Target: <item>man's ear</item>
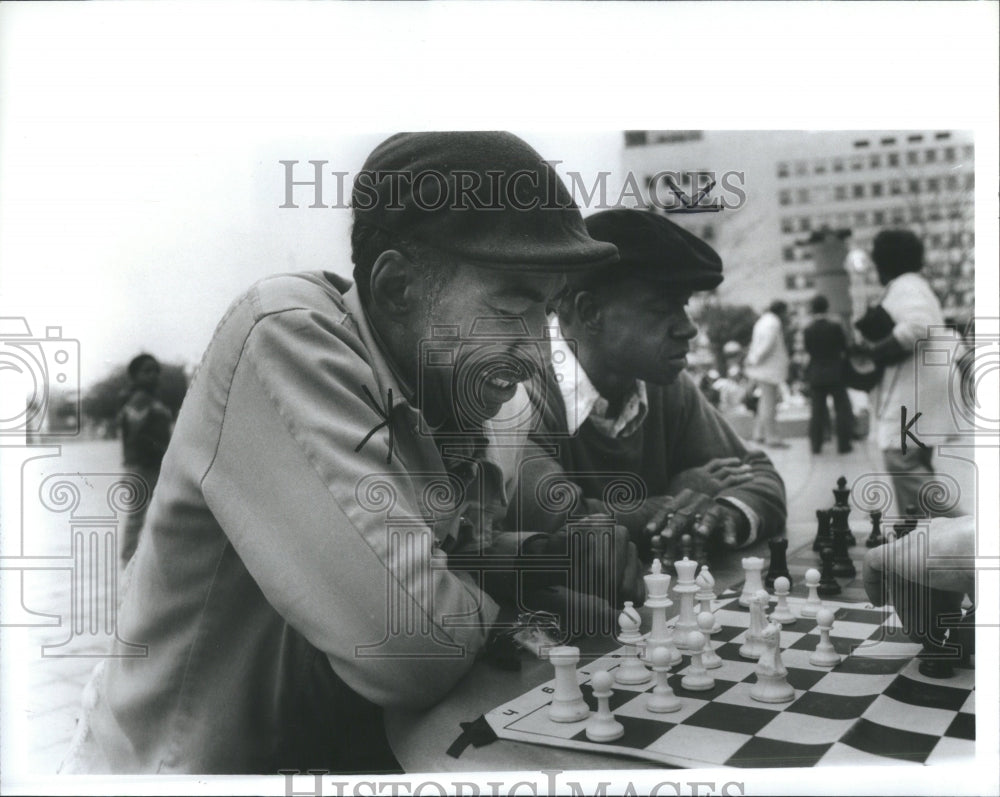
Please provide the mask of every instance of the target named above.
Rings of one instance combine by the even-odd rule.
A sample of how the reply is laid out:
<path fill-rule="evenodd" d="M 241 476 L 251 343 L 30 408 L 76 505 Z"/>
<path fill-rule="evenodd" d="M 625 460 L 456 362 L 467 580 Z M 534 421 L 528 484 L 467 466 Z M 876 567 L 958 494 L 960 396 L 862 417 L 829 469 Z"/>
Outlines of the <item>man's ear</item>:
<path fill-rule="evenodd" d="M 381 311 L 391 316 L 400 316 L 409 314 L 413 309 L 416 297 L 418 276 L 416 267 L 409 258 L 397 250 L 386 250 L 379 255 L 372 267 L 369 286 L 372 303 Z"/>
<path fill-rule="evenodd" d="M 580 324 L 589 332 L 597 333 L 602 330 L 603 322 L 602 308 L 594 294 L 588 291 L 580 291 L 574 298 L 574 313 Z"/>

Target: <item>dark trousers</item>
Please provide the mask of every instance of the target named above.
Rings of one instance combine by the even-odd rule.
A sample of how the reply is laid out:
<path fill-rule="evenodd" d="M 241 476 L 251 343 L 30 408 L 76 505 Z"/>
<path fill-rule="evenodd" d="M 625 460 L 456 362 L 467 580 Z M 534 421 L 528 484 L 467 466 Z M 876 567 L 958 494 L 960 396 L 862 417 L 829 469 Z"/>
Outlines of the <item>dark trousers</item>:
<path fill-rule="evenodd" d="M 835 416 L 835 428 L 839 452 L 845 452 L 851 449 L 853 422 L 853 412 L 845 387 L 840 386 L 811 386 L 811 415 L 809 425 L 809 436 L 813 453 L 819 453 L 822 447 L 824 434 L 824 421 L 827 417 L 827 396 L 833 396 Z"/>

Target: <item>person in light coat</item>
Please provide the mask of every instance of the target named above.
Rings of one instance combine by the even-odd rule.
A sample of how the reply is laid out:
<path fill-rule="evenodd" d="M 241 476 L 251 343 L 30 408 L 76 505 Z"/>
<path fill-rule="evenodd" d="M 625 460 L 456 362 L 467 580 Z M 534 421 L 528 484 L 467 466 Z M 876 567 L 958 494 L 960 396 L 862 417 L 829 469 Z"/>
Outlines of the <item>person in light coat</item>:
<path fill-rule="evenodd" d="M 745 363 L 745 370 L 748 377 L 757 383 L 760 393 L 757 415 L 753 431 L 754 441 L 777 448 L 787 448 L 787 444 L 779 436 L 776 423 L 776 413 L 780 386 L 787 378 L 789 357 L 784 338 L 784 328 L 787 317 L 787 305 L 779 300 L 772 303 L 769 308 L 755 323 Z"/>

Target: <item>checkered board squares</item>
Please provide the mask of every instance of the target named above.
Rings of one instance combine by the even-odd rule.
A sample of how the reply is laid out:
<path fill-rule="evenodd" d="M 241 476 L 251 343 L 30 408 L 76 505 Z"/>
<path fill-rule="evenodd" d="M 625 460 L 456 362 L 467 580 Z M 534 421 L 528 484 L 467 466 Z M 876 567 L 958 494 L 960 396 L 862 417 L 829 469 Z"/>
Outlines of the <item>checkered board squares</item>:
<path fill-rule="evenodd" d="M 649 712 L 645 705 L 656 681 L 635 685 L 614 684 L 609 706 L 626 731 L 621 739 L 605 744 L 588 741 L 585 731 L 587 720 L 571 723 L 554 723 L 547 717 L 554 683 L 543 684 L 487 714 L 487 719 L 499 737 L 566 748 L 635 757 L 677 766 L 782 767 L 936 764 L 971 759 L 975 752 L 974 670 L 956 667 L 953 679 L 937 680 L 920 675 L 915 655 L 921 648 L 905 637 L 893 612 L 862 605 L 824 601 L 836 613 L 832 641 L 845 658 L 836 668 L 815 667 L 807 661 L 819 637 L 814 619 L 801 619 L 782 628 L 782 659 L 796 696 L 792 701 L 780 704 L 759 703 L 750 697 L 757 663 L 738 656 L 749 622 L 749 612 L 732 596 L 712 603 L 723 629 L 711 637 L 711 644 L 722 660 L 722 666 L 709 672 L 716 679 L 713 689 L 701 692 L 684 691 L 681 682 L 692 661 L 688 654 L 671 670 L 668 680 L 681 702 L 680 710 L 662 715 Z M 577 668 L 583 696 L 593 712 L 598 707 L 589 682 L 593 674 L 604 669 L 614 674 L 625 654 L 624 647 Z M 804 600 L 791 598 L 788 603 L 797 616 Z"/>

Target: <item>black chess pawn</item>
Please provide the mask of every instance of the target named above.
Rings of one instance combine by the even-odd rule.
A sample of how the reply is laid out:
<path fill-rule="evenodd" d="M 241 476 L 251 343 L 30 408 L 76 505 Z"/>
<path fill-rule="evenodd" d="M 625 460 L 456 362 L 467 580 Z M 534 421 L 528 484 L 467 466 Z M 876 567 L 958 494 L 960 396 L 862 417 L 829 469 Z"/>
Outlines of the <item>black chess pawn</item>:
<path fill-rule="evenodd" d="M 707 547 L 708 537 L 709 533 L 707 528 L 701 521 L 701 515 L 695 515 L 695 519 L 693 541 L 692 558 L 697 562 L 700 567 L 708 564 Z"/>
<path fill-rule="evenodd" d="M 792 581 L 787 564 L 787 554 L 788 542 L 787 538 L 769 540 L 770 558 L 768 570 L 765 577 L 765 587 L 769 590 L 773 590 L 775 579 L 781 577 L 785 577 L 791 585 Z"/>
<path fill-rule="evenodd" d="M 692 535 L 685 533 L 680 537 L 680 550 L 679 552 L 680 558 L 684 558 L 693 559 L 693 542 Z"/>
<path fill-rule="evenodd" d="M 656 561 L 659 560 L 662 566 L 662 560 L 664 549 L 664 544 L 662 536 L 656 533 L 650 540 L 650 544 L 652 557 L 652 561 Z"/>
<path fill-rule="evenodd" d="M 676 552 L 677 540 L 673 532 L 673 519 L 674 515 L 671 511 L 667 516 L 661 535 L 663 540 L 664 550 L 661 558 L 662 568 L 662 572 L 669 574 L 674 574 L 674 563 L 676 556 Z"/>
<path fill-rule="evenodd" d="M 885 539 L 881 532 L 881 523 L 882 513 L 878 510 L 870 512 L 871 525 L 871 532 L 865 543 L 868 548 L 878 547 L 884 543 Z"/>
<path fill-rule="evenodd" d="M 840 506 L 835 506 L 832 511 L 835 517 L 833 547 L 834 560 L 832 573 L 835 577 L 853 579 L 856 575 L 856 569 L 849 553 L 846 526 L 840 518 L 847 515 L 848 508 Z"/>
<path fill-rule="evenodd" d="M 825 547 L 832 547 L 833 539 L 831 531 L 830 518 L 830 510 L 816 509 L 817 525 L 817 534 L 814 540 L 812 548 L 814 552 L 819 552 Z"/>
<path fill-rule="evenodd" d="M 820 553 L 821 563 L 820 581 L 817 590 L 818 595 L 825 597 L 837 595 L 841 593 L 841 588 L 835 577 L 833 572 L 834 560 L 834 552 L 832 548 L 827 547 L 822 549 Z"/>

